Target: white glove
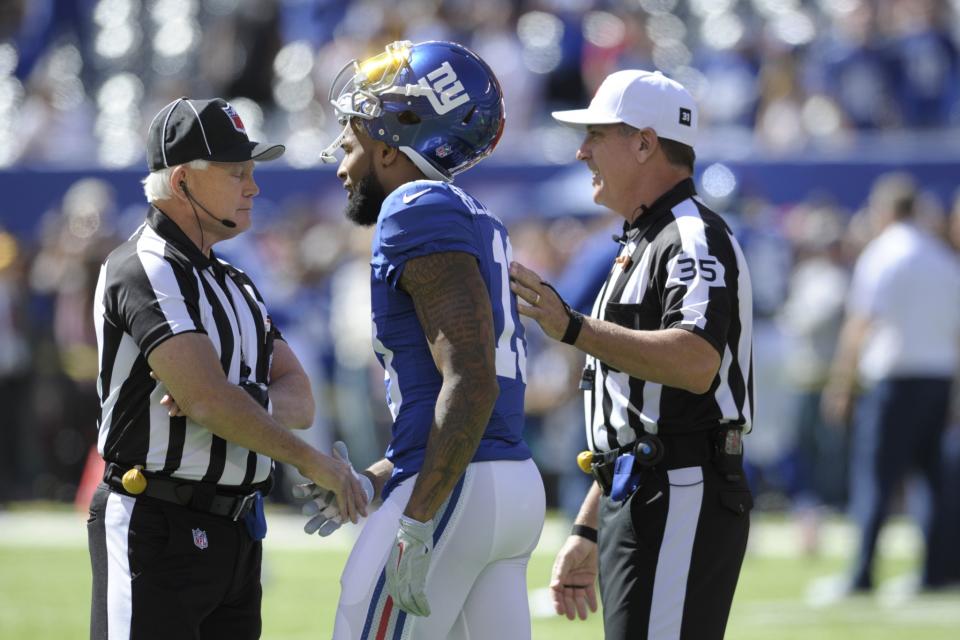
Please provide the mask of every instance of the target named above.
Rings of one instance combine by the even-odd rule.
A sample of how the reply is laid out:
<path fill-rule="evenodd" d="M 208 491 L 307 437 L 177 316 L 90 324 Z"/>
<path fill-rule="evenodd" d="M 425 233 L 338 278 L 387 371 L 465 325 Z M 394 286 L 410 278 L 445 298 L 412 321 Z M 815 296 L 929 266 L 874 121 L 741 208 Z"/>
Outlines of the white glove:
<path fill-rule="evenodd" d="M 343 519 L 339 511 L 337 504 L 336 494 L 330 490 L 319 486 L 314 483 L 308 483 L 294 486 L 292 492 L 295 498 L 310 498 L 314 501 L 309 505 L 315 514 L 304 526 L 304 532 L 311 535 L 315 532 L 324 537 L 329 535 L 341 526 Z M 360 483 L 369 503 L 373 499 L 374 489 L 371 481 L 366 475 L 358 474 L 351 464 L 351 471 Z M 333 456 L 350 465 L 347 447 L 343 441 L 336 441 L 333 446 Z"/>
<path fill-rule="evenodd" d="M 432 519 L 425 524 L 401 515 L 399 529 L 386 566 L 386 587 L 389 594 L 399 608 L 413 615 L 426 617 L 430 615 L 430 608 L 425 592 L 427 574 L 429 569 L 433 545 L 434 524 Z"/>

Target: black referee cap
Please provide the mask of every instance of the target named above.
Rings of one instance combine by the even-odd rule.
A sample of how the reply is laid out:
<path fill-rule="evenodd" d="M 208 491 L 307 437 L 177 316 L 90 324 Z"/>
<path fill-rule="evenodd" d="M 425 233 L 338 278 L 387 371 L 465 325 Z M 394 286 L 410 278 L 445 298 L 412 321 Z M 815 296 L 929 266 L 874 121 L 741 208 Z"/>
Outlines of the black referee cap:
<path fill-rule="evenodd" d="M 208 100 L 192 100 L 182 97 L 165 106 L 154 118 L 150 125 L 147 143 L 147 157 L 148 167 L 151 172 L 199 159 L 222 162 L 242 162 L 250 159 L 264 161 L 276 159 L 285 152 L 284 145 L 253 142 L 248 138 L 244 124 L 234 108 L 220 97 Z"/>

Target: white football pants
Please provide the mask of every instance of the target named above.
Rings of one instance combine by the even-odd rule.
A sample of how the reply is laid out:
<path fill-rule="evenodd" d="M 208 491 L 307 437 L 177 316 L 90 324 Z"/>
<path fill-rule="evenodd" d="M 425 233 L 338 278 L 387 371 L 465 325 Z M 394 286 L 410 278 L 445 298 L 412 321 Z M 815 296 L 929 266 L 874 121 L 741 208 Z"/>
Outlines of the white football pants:
<path fill-rule="evenodd" d="M 539 539 L 545 517 L 545 495 L 539 471 L 532 460 L 471 463 L 449 499 L 435 515 L 434 549 L 427 579 L 427 595 L 432 615 L 424 618 L 401 612 L 386 593 L 384 567 L 398 530 L 400 517 L 411 494 L 416 475 L 397 486 L 378 511 L 368 519 L 350 555 L 341 578 L 341 595 L 336 615 L 334 640 L 443 640 L 480 640 L 505 637 L 520 640 L 531 638 L 526 581 L 526 571 L 529 558 Z"/>

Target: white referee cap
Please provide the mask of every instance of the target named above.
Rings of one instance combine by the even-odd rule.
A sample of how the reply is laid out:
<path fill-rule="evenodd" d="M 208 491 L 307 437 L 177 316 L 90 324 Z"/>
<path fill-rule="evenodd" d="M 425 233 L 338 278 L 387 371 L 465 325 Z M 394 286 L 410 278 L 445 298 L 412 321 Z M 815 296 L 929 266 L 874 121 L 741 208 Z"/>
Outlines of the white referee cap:
<path fill-rule="evenodd" d="M 590 125 L 624 123 L 639 129 L 650 127 L 655 130 L 658 136 L 694 147 L 697 135 L 698 113 L 693 97 L 681 84 L 663 75 L 660 71 L 624 70 L 612 73 L 602 82 L 588 108 L 553 112 L 552 117 L 565 124 L 580 128 Z"/>

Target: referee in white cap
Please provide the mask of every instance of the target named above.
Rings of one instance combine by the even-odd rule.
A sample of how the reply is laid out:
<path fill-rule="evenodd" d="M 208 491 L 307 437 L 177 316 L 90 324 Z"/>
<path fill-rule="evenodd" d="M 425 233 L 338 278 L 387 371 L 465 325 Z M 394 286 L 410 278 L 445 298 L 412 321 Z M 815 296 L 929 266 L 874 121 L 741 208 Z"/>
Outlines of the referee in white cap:
<path fill-rule="evenodd" d="M 556 560 L 551 585 L 556 611 L 572 619 L 597 609 L 595 583 L 599 575 L 606 638 L 621 640 L 713 640 L 722 638 L 746 547 L 752 499 L 742 471 L 742 434 L 750 429 L 753 404 L 751 282 L 741 249 L 724 220 L 696 198 L 693 177 L 698 112 L 691 96 L 681 85 L 659 73 L 626 69 L 607 76 L 587 109 L 553 113 L 555 119 L 582 129 L 586 135 L 576 155 L 592 171 L 594 200 L 625 218 L 620 250 L 588 318 L 574 311 L 538 275 L 516 263 L 512 265 L 513 290 L 528 303 L 519 312 L 535 319 L 549 336 L 575 346 L 587 354 L 580 387 L 584 390 L 587 441 L 590 448 L 578 461 L 596 479 Z"/>
<path fill-rule="evenodd" d="M 305 477 L 336 492 L 341 512 L 355 522 L 367 503 L 350 465 L 312 449 L 287 429 L 309 427 L 315 410 L 309 383 L 297 359 L 272 322 L 263 298 L 249 276 L 215 255 L 212 246 L 250 229 L 258 187 L 253 176 L 255 162 L 279 158 L 285 148 L 250 141 L 237 111 L 225 101 L 180 99 L 165 106 L 150 124 L 147 153 L 150 173 L 143 183 L 150 206 L 143 226 L 109 255 L 101 269 L 94 302 L 100 368 L 98 382 L 100 405 L 98 450 L 107 463 L 104 480 L 92 500 L 88 530 L 93 577 L 91 639 L 255 639 L 261 635 L 261 541 L 267 532 L 261 502 L 270 488 L 274 459 L 294 465 Z"/>

